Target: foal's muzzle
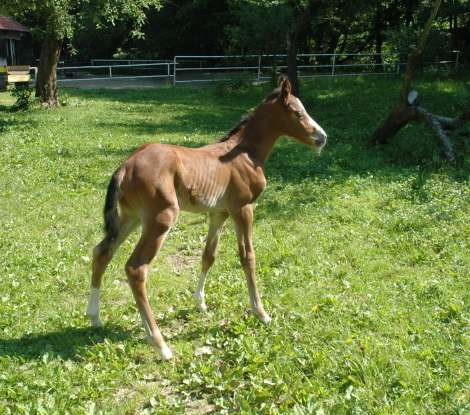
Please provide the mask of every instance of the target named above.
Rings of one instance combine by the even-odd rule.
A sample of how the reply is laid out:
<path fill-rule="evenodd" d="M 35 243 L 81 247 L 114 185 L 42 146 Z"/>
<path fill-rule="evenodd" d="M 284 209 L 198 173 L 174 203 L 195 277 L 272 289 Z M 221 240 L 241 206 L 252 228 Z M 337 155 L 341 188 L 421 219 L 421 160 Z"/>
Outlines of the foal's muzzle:
<path fill-rule="evenodd" d="M 320 148 L 324 146 L 325 145 L 327 140 L 327 136 L 326 133 L 322 132 L 318 132 L 314 137 L 315 146 Z"/>
<path fill-rule="evenodd" d="M 322 130 L 317 130 L 313 136 L 312 137 L 312 142 L 311 144 L 316 150 L 321 151 L 321 150 L 325 145 L 327 141 L 327 134 L 321 129 Z"/>

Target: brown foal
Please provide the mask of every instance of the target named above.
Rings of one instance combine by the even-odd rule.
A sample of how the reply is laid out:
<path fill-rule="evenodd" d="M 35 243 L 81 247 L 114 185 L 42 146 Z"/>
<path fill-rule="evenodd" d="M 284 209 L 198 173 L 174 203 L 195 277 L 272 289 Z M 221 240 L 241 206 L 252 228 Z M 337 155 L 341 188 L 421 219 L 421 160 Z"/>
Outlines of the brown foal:
<path fill-rule="evenodd" d="M 114 173 L 109 184 L 104 211 L 106 236 L 94 249 L 90 299 L 87 312 L 93 326 L 101 326 L 99 315 L 99 297 L 103 273 L 118 247 L 138 225 L 142 225 L 141 237 L 125 267 L 129 284 L 131 288 L 147 334 L 149 343 L 156 348 L 164 360 L 172 358 L 172 353 L 166 344 L 154 319 L 146 290 L 146 281 L 150 263 L 157 253 L 181 210 L 196 212 L 209 212 L 209 229 L 205 248 L 202 257 L 202 268 L 194 299 L 200 310 L 207 310 L 204 295 L 204 286 L 207 274 L 214 261 L 220 233 L 225 220 L 230 216 L 235 224 L 240 259 L 247 281 L 251 307 L 255 315 L 264 323 L 268 323 L 270 318 L 264 309 L 257 289 L 255 275 L 255 256 L 252 239 L 253 215 L 253 204 L 265 187 L 264 163 L 277 139 L 282 135 L 287 135 L 318 151 L 325 145 L 327 136 L 322 128 L 310 117 L 299 99 L 292 94 L 290 81 L 286 79 L 250 115 L 246 117 L 219 142 L 198 148 L 188 148 L 172 145 L 152 143 L 141 146 Z"/>

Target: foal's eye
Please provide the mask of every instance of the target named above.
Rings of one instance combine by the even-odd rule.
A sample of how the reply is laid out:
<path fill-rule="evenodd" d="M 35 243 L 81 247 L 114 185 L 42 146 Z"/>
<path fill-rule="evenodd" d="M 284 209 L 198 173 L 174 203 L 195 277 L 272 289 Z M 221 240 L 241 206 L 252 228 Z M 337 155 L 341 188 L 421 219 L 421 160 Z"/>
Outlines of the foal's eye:
<path fill-rule="evenodd" d="M 299 111 L 295 111 L 295 115 L 298 119 L 302 119 L 303 117 L 303 113 Z"/>

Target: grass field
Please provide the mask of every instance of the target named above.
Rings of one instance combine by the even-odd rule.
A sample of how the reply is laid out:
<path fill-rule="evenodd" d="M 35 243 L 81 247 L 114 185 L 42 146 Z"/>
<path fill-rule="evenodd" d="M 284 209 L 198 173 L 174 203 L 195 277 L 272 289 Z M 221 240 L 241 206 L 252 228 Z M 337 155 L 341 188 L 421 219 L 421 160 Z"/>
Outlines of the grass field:
<path fill-rule="evenodd" d="M 428 128 L 417 125 L 407 127 L 392 144 L 380 149 L 366 146 L 368 137 L 398 96 L 398 79 L 317 80 L 302 87 L 308 112 L 328 131 L 329 142 L 320 158 L 294 141 L 280 139 L 267 164 L 268 187 L 257 203 L 254 233 L 261 293 L 273 324 L 265 327 L 248 313 L 248 294 L 238 260 L 233 226 L 228 223 L 222 237 L 219 254 L 207 283 L 208 315 L 195 311 L 190 296 L 195 288 L 207 226 L 204 217 L 183 213 L 153 265 L 149 285 L 151 302 L 164 336 L 175 353 L 175 360 L 162 363 L 145 342 L 143 329 L 122 269 L 138 235 L 124 244 L 105 274 L 102 307 L 103 329 L 92 330 L 84 316 L 89 288 L 91 250 L 102 235 L 102 207 L 109 176 L 135 147 L 150 140 L 196 146 L 213 141 L 235 124 L 242 114 L 259 103 L 267 90 L 257 86 L 248 91 L 220 93 L 220 88 L 165 88 L 141 91 L 69 90 L 62 95 L 64 106 L 54 111 L 37 108 L 27 112 L 9 112 L 9 95 L 0 94 L 0 211 L 0 261 L 3 266 L 0 295 L 0 413 L 5 414 L 203 414 L 207 413 L 280 414 L 470 414 L 470 129 L 452 136 L 460 159 L 454 168 L 441 161 L 441 146 Z M 459 113 L 468 105 L 470 79 L 423 79 L 418 86 L 427 109 L 450 115 Z"/>

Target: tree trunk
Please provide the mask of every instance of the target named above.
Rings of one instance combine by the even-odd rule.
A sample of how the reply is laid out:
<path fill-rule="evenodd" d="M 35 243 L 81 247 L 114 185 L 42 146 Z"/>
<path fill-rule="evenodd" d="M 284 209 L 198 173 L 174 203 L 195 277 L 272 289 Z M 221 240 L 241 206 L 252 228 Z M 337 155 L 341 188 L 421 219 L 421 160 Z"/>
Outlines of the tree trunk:
<path fill-rule="evenodd" d="M 408 106 L 404 103 L 400 101 L 393 109 L 380 127 L 373 133 L 372 141 L 376 144 L 380 145 L 385 144 L 400 131 L 400 129 L 406 125 L 413 117 L 414 112 L 413 107 Z"/>
<path fill-rule="evenodd" d="M 419 37 L 417 47 L 411 51 L 408 57 L 406 68 L 400 92 L 400 99 L 384 122 L 374 133 L 372 139 L 377 144 L 385 144 L 404 126 L 414 117 L 414 103 L 409 103 L 408 100 L 415 69 L 419 65 L 427 39 L 438 10 L 440 6 L 441 0 L 434 0 L 433 7 L 425 26 Z"/>
<path fill-rule="evenodd" d="M 416 68 L 420 62 L 432 24 L 436 16 L 442 0 L 434 0 L 432 11 L 418 40 L 417 47 L 409 53 L 406 69 L 401 87 L 399 100 L 383 123 L 374 133 L 371 140 L 376 144 L 385 144 L 400 131 L 400 129 L 410 122 L 421 122 L 429 125 L 441 141 L 444 147 L 446 158 L 453 163 L 457 160 L 449 136 L 449 132 L 458 128 L 470 120 L 470 110 L 460 116 L 455 118 L 445 117 L 431 113 L 424 108 L 419 106 L 418 93 L 410 88 Z"/>
<path fill-rule="evenodd" d="M 382 32 L 383 28 L 382 14 L 383 16 L 384 11 L 380 5 L 377 7 L 376 14 L 374 24 L 374 32 L 375 54 L 374 59 L 375 67 L 375 71 L 381 72 L 380 66 L 383 62 L 382 61 L 382 54 L 383 36 Z"/>
<path fill-rule="evenodd" d="M 54 38 L 46 38 L 41 46 L 40 59 L 38 70 L 38 75 L 36 85 L 36 95 L 40 100 L 43 103 L 51 107 L 55 107 L 59 106 L 57 90 L 57 83 L 56 70 L 61 51 L 62 41 Z"/>
<path fill-rule="evenodd" d="M 405 19 L 405 25 L 408 27 L 410 27 L 413 21 L 413 0 L 406 0 Z"/>
<path fill-rule="evenodd" d="M 311 31 L 310 25 L 311 23 L 311 17 L 314 7 L 319 5 L 319 0 L 309 0 L 305 6 L 298 0 L 288 0 L 288 4 L 292 11 L 295 20 L 292 30 L 289 31 L 287 35 L 287 74 L 290 79 L 294 93 L 297 97 L 300 94 L 298 78 L 297 57 L 299 45 L 299 42 L 306 41 Z"/>
<path fill-rule="evenodd" d="M 288 33 L 287 38 L 287 75 L 290 80 L 292 87 L 292 91 L 295 96 L 299 96 L 299 88 L 297 68 L 297 34 L 296 30 L 295 30 Z"/>

